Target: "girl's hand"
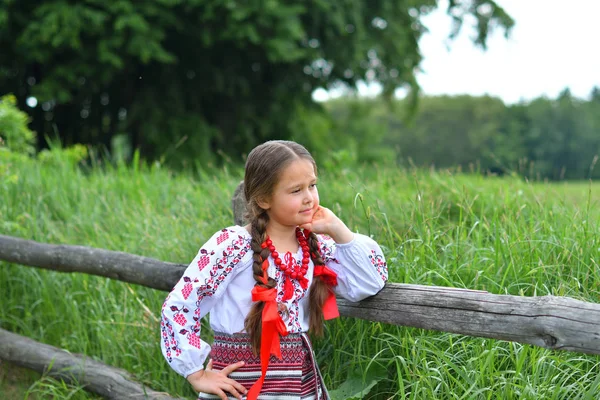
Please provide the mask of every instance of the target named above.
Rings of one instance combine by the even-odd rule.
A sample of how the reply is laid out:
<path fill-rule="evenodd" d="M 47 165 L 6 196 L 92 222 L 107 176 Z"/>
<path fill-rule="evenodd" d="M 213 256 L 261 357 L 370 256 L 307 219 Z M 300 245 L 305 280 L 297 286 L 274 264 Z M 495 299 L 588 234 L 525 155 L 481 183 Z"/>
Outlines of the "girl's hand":
<path fill-rule="evenodd" d="M 212 369 L 213 363 L 211 358 L 205 370 L 195 372 L 186 378 L 196 392 L 203 392 L 217 395 L 223 400 L 227 400 L 227 395 L 224 393 L 227 392 L 239 399 L 242 399 L 242 395 L 239 393 L 246 394 L 247 390 L 239 383 L 232 379 L 228 378 L 229 374 L 244 365 L 243 360 L 234 364 L 229 365 L 220 371 L 213 371 Z"/>
<path fill-rule="evenodd" d="M 306 229 L 319 234 L 325 234 L 331 237 L 335 242 L 340 244 L 347 243 L 353 240 L 354 235 L 347 227 L 332 211 L 325 207 L 319 206 L 314 214 L 311 222 L 300 226 L 301 228 Z"/>

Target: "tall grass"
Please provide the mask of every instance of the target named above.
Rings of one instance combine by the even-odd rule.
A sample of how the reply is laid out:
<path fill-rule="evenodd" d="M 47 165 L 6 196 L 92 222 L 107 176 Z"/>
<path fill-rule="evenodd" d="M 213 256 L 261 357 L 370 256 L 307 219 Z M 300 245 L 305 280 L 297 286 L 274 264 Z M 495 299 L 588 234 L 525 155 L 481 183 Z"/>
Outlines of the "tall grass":
<path fill-rule="evenodd" d="M 460 287 L 527 296 L 551 294 L 599 302 L 600 285 L 597 186 L 588 184 L 531 184 L 515 178 L 497 178 L 439 172 L 347 167 L 321 173 L 319 186 L 322 204 L 331 208 L 354 230 L 374 236 L 384 248 L 388 260 L 391 281 L 397 282 Z M 233 223 L 230 198 L 243 173 L 235 166 L 186 174 L 169 172 L 156 165 L 147 167 L 99 166 L 83 170 L 67 163 L 14 162 L 0 176 L 0 233 L 46 242 L 84 245 L 145 255 L 168 261 L 188 263 L 201 245 L 217 230 Z M 316 352 L 328 387 L 336 388 L 351 375 L 377 371 L 380 379 L 367 398 L 452 399 L 594 399 L 600 397 L 599 358 L 575 353 L 550 351 L 531 346 L 342 318 L 328 323 L 326 340 L 316 341 Z M 155 389 L 190 398 L 195 396 L 186 381 L 171 371 L 159 352 L 158 314 L 166 293 L 84 274 L 64 274 L 0 262 L 0 327 L 128 370 Z M 96 398 L 76 385 L 65 385 L 47 377 L 23 376 L 32 397 L 87 399 Z"/>

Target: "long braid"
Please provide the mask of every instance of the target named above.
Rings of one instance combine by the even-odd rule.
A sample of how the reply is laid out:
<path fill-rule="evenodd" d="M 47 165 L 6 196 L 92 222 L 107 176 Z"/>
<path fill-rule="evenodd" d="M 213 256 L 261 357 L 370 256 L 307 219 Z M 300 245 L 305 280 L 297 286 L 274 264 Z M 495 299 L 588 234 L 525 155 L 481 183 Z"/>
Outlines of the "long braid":
<path fill-rule="evenodd" d="M 262 267 L 263 261 L 269 257 L 270 253 L 269 248 L 262 248 L 261 245 L 266 239 L 266 230 L 269 218 L 266 212 L 263 211 L 251 220 L 251 247 L 253 251 L 253 276 L 256 281 L 255 285 L 265 287 L 270 289 L 276 287 L 276 281 L 269 277 L 267 285 L 262 283 L 263 272 Z M 258 301 L 253 304 L 249 313 L 244 322 L 245 330 L 250 336 L 254 353 L 258 354 L 260 349 L 262 324 L 262 313 L 264 306 L 264 301 Z"/>
<path fill-rule="evenodd" d="M 324 322 L 323 321 L 323 306 L 329 295 L 331 289 L 320 276 L 314 276 L 310 289 L 309 300 L 309 329 L 314 335 L 319 337 L 323 335 Z M 318 239 L 315 233 L 311 232 L 308 238 L 308 242 L 312 261 L 314 265 L 324 265 L 324 261 L 322 258 L 319 248 Z"/>

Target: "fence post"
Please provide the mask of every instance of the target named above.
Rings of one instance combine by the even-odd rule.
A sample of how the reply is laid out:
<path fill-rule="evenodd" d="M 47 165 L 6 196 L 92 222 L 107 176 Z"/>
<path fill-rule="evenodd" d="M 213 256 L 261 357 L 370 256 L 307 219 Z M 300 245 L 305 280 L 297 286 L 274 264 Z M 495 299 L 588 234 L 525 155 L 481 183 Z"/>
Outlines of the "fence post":
<path fill-rule="evenodd" d="M 234 192 L 232 199 L 232 207 L 234 216 L 234 220 L 235 224 L 241 226 L 245 225 L 244 216 L 246 209 L 246 201 L 244 193 L 244 181 L 240 181 Z"/>

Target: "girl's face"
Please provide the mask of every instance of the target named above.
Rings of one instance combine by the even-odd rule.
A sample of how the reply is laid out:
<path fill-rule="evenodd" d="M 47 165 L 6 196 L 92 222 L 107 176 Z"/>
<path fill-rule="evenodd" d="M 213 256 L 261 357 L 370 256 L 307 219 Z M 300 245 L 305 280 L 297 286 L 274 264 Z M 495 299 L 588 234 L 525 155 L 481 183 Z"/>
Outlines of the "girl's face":
<path fill-rule="evenodd" d="M 317 179 L 313 165 L 309 160 L 303 159 L 297 159 L 288 165 L 281 173 L 278 181 L 270 198 L 259 203 L 262 208 L 267 210 L 271 223 L 287 227 L 295 227 L 312 221 L 313 216 L 319 205 L 319 198 L 316 184 Z"/>

